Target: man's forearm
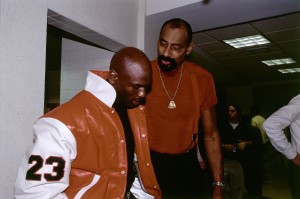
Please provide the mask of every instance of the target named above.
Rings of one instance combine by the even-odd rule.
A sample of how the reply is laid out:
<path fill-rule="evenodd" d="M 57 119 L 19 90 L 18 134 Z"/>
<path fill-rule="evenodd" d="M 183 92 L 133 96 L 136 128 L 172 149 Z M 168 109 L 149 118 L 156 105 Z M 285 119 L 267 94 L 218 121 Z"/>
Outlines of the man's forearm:
<path fill-rule="evenodd" d="M 221 145 L 221 141 L 219 136 L 218 133 L 214 133 L 213 136 L 205 136 L 204 139 L 204 144 L 207 157 L 207 159 L 210 171 L 211 171 L 212 179 L 214 182 L 218 182 L 223 181 L 223 163 Z"/>
<path fill-rule="evenodd" d="M 204 138 L 204 142 L 209 168 L 211 172 L 213 184 L 212 183 L 213 189 L 213 193 L 212 198 L 215 199 L 223 199 L 225 184 L 224 185 L 223 170 L 223 163 L 221 147 L 221 141 L 218 132 L 217 132 L 210 134 L 213 136 L 205 136 Z"/>

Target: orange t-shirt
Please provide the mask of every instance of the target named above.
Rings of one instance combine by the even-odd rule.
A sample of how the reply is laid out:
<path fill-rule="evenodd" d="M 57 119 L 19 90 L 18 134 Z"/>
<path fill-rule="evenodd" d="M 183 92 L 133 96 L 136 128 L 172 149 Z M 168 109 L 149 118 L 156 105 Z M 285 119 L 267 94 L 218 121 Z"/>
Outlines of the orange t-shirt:
<path fill-rule="evenodd" d="M 193 134 L 198 133 L 198 124 L 195 126 L 195 117 L 200 118 L 200 113 L 197 113 L 196 105 L 195 101 L 196 99 L 193 91 L 191 74 L 192 72 L 196 74 L 197 83 L 199 91 L 199 99 L 200 111 L 209 109 L 217 103 L 214 83 L 211 74 L 206 70 L 191 62 L 185 61 L 181 81 L 176 95 L 174 99 L 176 106 L 173 110 L 168 108 L 170 100 L 164 88 L 159 74 L 157 60 L 152 61 L 153 79 L 151 92 L 147 96 L 145 110 L 147 122 L 150 149 L 162 153 L 167 153 L 172 154 L 183 153 L 190 149 L 191 145 L 193 144 L 192 140 Z M 173 97 L 177 87 L 181 72 L 181 68 L 180 67 L 173 76 L 167 76 L 161 73 L 165 86 L 171 98 Z"/>

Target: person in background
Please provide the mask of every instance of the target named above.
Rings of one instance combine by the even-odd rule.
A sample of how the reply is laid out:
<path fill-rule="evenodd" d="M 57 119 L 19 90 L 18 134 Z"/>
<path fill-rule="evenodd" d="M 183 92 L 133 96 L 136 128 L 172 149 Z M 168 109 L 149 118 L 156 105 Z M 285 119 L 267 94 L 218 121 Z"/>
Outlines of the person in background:
<path fill-rule="evenodd" d="M 161 29 L 157 44 L 158 58 L 152 61 L 153 79 L 152 89 L 146 99 L 145 111 L 149 136 L 149 143 L 151 151 L 151 157 L 157 179 L 161 189 L 163 198 L 192 198 L 200 198 L 203 193 L 203 174 L 199 163 L 202 159 L 197 146 L 199 119 L 202 123 L 203 129 L 203 139 L 204 147 L 207 158 L 206 164 L 210 171 L 213 184 L 213 189 L 212 198 L 217 199 L 223 198 L 223 190 L 224 186 L 223 177 L 223 168 L 221 147 L 221 143 L 216 123 L 215 105 L 217 101 L 213 79 L 210 73 L 201 67 L 185 59 L 191 52 L 194 46 L 192 39 L 192 30 L 190 24 L 183 20 L 178 18 L 168 20 L 164 23 Z"/>
<path fill-rule="evenodd" d="M 274 147 L 277 150 L 285 156 L 291 162 L 290 167 L 290 181 L 292 196 L 293 199 L 299 199 L 300 197 L 299 181 L 300 177 L 300 154 L 299 156 L 300 150 L 300 95 L 297 95 L 285 106 L 282 107 L 271 115 L 266 120 L 263 124 L 263 128 L 266 132 L 269 138 L 271 143 Z M 285 133 L 286 127 L 289 127 L 290 135 L 290 140 Z"/>
<path fill-rule="evenodd" d="M 251 132 L 247 125 L 241 119 L 241 108 L 236 104 L 229 104 L 226 109 L 227 113 L 227 120 L 226 120 L 219 124 L 219 127 L 221 134 L 223 153 L 224 159 L 225 181 L 228 186 L 226 189 L 226 198 L 235 199 L 241 199 L 245 196 L 246 192 L 246 182 L 245 184 L 246 173 L 244 168 L 244 164 L 247 160 L 248 154 L 249 149 L 252 144 L 252 137 Z"/>
<path fill-rule="evenodd" d="M 261 133 L 262 144 L 266 144 L 269 141 L 266 133 L 262 127 L 262 125 L 265 120 L 266 119 L 262 116 L 261 116 L 260 112 L 259 107 L 255 106 L 252 106 L 251 109 L 251 117 L 252 115 L 251 121 L 251 125 L 255 127 L 259 128 L 259 129 Z"/>
<path fill-rule="evenodd" d="M 224 199 L 243 199 L 246 193 L 244 172 L 242 166 L 238 161 L 234 160 L 224 159 L 224 177 L 226 185 L 225 190 Z"/>
<path fill-rule="evenodd" d="M 261 150 L 261 142 L 259 129 L 255 128 L 255 129 L 245 122 L 242 118 L 242 110 L 239 105 L 232 103 L 227 106 L 228 120 L 219 127 L 221 134 L 223 150 L 225 171 L 230 171 L 236 175 L 239 174 L 240 178 L 235 178 L 238 179 L 234 182 L 226 183 L 232 185 L 231 194 L 233 194 L 239 198 L 241 197 L 249 199 L 260 199 L 262 195 L 261 170 L 260 152 Z M 243 177 L 244 179 L 244 184 L 246 188 L 247 194 L 243 197 L 245 191 L 243 187 L 243 183 L 241 184 Z M 243 173 L 238 168 L 238 162 L 242 167 Z M 227 176 L 226 179 L 232 180 L 231 176 Z"/>
<path fill-rule="evenodd" d="M 89 71 L 85 88 L 69 101 L 44 115 L 34 124 L 34 144 L 26 151 L 19 168 L 15 184 L 15 198 L 46 199 L 53 198 L 57 199 L 76 198 L 107 198 L 111 199 L 120 198 L 162 198 L 151 162 L 148 143 L 143 103 L 147 92 L 152 82 L 152 73 L 150 61 L 142 51 L 132 47 L 127 47 L 116 52 L 112 58 L 109 71 Z"/>

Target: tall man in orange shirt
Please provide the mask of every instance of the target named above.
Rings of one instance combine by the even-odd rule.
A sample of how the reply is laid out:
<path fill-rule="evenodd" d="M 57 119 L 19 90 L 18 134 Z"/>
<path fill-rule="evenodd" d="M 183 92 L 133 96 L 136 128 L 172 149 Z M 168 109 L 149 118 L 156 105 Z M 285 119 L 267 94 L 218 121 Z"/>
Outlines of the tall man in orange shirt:
<path fill-rule="evenodd" d="M 213 199 L 222 198 L 224 185 L 223 182 L 223 169 L 220 138 L 216 125 L 215 105 L 217 101 L 213 79 L 210 73 L 196 64 L 185 60 L 192 50 L 194 45 L 192 41 L 192 32 L 190 24 L 183 20 L 175 18 L 168 21 L 163 24 L 157 44 L 158 58 L 152 62 L 153 78 L 152 89 L 146 99 L 146 106 L 145 110 L 146 114 L 152 162 L 154 167 L 156 176 L 161 189 L 163 198 L 201 198 L 201 171 L 197 157 L 198 130 L 199 120 L 202 122 L 204 136 L 203 140 L 206 156 L 207 154 L 207 164 L 210 170 L 213 184 Z"/>

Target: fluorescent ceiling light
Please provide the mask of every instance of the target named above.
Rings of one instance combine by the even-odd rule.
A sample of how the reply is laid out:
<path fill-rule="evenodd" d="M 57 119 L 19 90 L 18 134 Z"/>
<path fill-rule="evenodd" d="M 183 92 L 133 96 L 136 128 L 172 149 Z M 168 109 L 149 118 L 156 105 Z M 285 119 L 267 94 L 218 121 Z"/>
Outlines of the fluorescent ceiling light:
<path fill-rule="evenodd" d="M 287 69 L 278 69 L 278 71 L 284 74 L 289 73 L 293 73 L 300 72 L 300 68 L 291 68 Z"/>
<path fill-rule="evenodd" d="M 291 58 L 285 58 L 281 59 L 277 59 L 269 60 L 260 61 L 263 63 L 269 66 L 280 65 L 285 64 L 289 64 L 296 63 L 296 61 Z"/>
<path fill-rule="evenodd" d="M 247 47 L 261 45 L 266 44 L 271 42 L 265 38 L 261 35 L 252 35 L 254 36 L 250 36 L 244 37 L 236 38 L 228 40 L 222 40 L 226 43 L 235 48 L 238 48 Z"/>

